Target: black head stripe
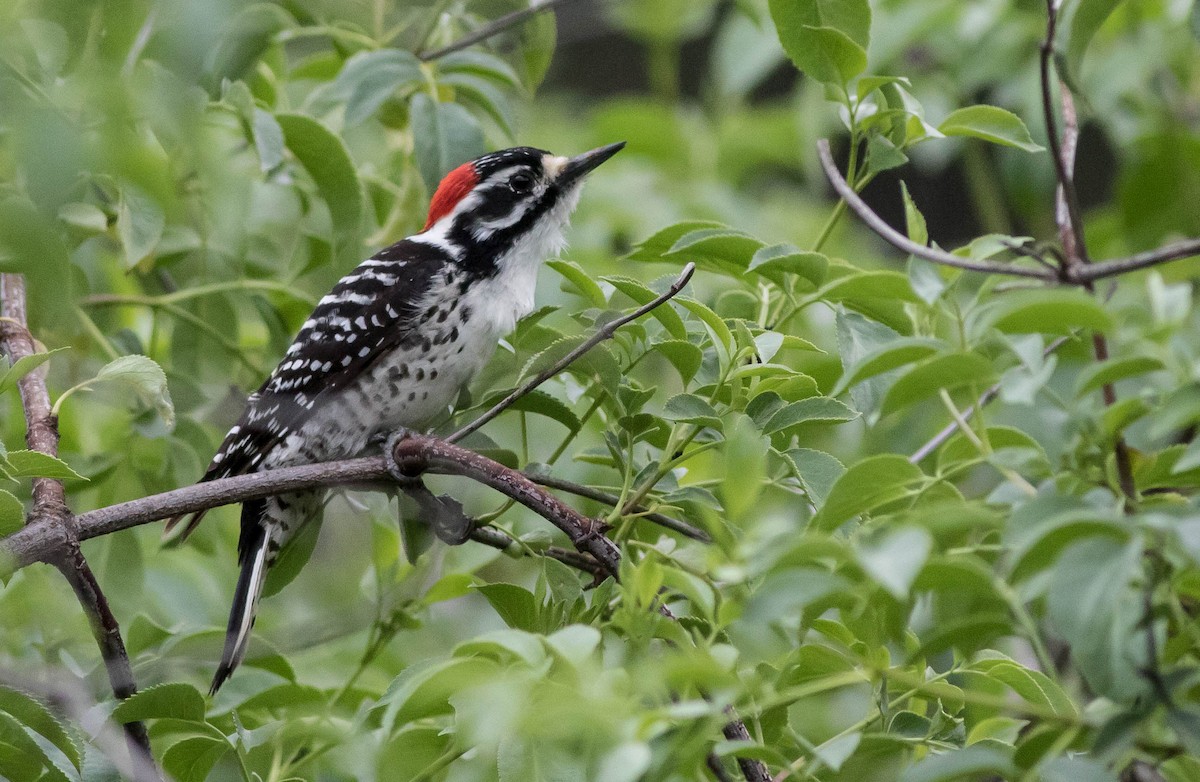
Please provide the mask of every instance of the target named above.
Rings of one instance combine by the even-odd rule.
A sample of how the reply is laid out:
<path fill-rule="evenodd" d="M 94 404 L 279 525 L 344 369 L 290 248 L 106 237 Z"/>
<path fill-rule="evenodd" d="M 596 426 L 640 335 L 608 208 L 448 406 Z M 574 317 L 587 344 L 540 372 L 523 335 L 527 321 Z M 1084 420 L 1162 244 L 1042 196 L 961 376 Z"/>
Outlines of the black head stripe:
<path fill-rule="evenodd" d="M 544 150 L 530 147 L 515 147 L 488 154 L 476 159 L 473 164 L 480 181 L 485 182 L 490 175 L 502 169 L 514 166 L 529 166 L 539 177 L 543 172 L 543 160 L 546 155 L 551 154 Z"/>

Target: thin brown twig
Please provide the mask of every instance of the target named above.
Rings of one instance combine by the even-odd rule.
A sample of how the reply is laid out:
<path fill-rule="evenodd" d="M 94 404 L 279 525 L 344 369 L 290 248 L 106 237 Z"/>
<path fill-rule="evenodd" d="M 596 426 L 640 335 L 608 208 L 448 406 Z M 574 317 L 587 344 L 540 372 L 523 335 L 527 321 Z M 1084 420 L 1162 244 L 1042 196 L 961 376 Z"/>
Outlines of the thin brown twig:
<path fill-rule="evenodd" d="M 606 323 L 590 337 L 554 364 L 512 392 L 483 414 L 447 437 L 445 442 L 454 443 L 476 431 L 544 382 L 558 374 L 579 358 L 601 342 L 612 338 L 618 329 L 663 304 L 676 295 L 684 288 L 694 273 L 695 265 L 689 261 L 666 292 L 629 313 Z"/>
<path fill-rule="evenodd" d="M 538 484 L 546 487 L 563 491 L 615 507 L 621 502 L 618 496 L 546 474 L 523 471 L 525 475 Z M 630 511 L 649 521 L 677 532 L 692 539 L 707 543 L 713 542 L 711 536 L 705 531 L 685 522 L 657 512 L 649 512 L 639 505 L 635 505 Z"/>
<path fill-rule="evenodd" d="M 106 668 L 113 693 L 119 699 L 127 698 L 138 691 L 119 625 L 97 580 L 79 547 L 78 532 L 66 501 L 65 487 L 60 480 L 40 477 L 32 479 L 32 509 L 26 529 L 36 526 L 54 529 L 61 544 L 48 559 L 70 584 L 88 620 Z M 43 372 L 34 370 L 17 381 L 27 425 L 26 440 L 30 449 L 57 458 L 59 434 Z M 28 321 L 24 277 L 18 274 L 0 274 L 0 335 L 5 351 L 13 363 L 36 352 L 35 342 L 26 325 Z M 136 764 L 143 761 L 153 767 L 148 736 L 143 723 L 135 721 L 124 726 L 131 762 Z"/>
<path fill-rule="evenodd" d="M 835 190 L 855 214 L 883 239 L 901 251 L 936 263 L 972 271 L 1028 277 L 1050 281 L 1060 280 L 1072 284 L 1084 284 L 1141 270 L 1177 260 L 1200 256 L 1200 238 L 1190 238 L 1167 244 L 1160 247 L 1126 256 L 1064 270 L 1060 272 L 1022 267 L 969 261 L 958 256 L 913 242 L 890 226 L 863 201 L 844 180 L 833 161 L 827 139 L 818 141 L 818 152 L 823 169 Z"/>
<path fill-rule="evenodd" d="M 1052 271 L 1021 266 L 969 260 L 947 252 L 915 242 L 891 227 L 868 206 L 846 181 L 834 163 L 828 139 L 820 139 L 817 145 L 821 164 L 828 179 L 838 194 L 855 214 L 867 224 L 875 233 L 901 251 L 935 263 L 970 271 L 1032 278 L 1052 281 L 1058 277 Z"/>
<path fill-rule="evenodd" d="M 547 0 L 543 2 L 532 4 L 528 7 L 502 16 L 482 26 L 448 45 L 434 49 L 421 51 L 416 56 L 423 61 L 432 61 L 464 49 L 523 23 L 537 14 L 554 9 L 573 0 Z"/>

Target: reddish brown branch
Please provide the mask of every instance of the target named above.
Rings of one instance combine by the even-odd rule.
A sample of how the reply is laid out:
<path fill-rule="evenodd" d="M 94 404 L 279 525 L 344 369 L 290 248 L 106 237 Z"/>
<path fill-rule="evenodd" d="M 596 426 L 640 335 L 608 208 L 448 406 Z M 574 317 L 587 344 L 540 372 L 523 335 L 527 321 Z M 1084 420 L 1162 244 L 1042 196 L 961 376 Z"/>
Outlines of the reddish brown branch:
<path fill-rule="evenodd" d="M 901 251 L 938 264 L 970 271 L 1035 278 L 1049 281 L 1055 279 L 1055 274 L 1049 270 L 972 260 L 915 242 L 891 227 L 869 207 L 846 181 L 838 169 L 833 159 L 828 140 L 822 138 L 818 143 L 818 153 L 823 170 L 834 189 L 856 215 L 866 223 L 876 234 Z"/>
<path fill-rule="evenodd" d="M 35 526 L 54 530 L 58 545 L 47 560 L 57 568 L 71 585 L 89 622 L 106 668 L 113 693 L 119 699 L 126 698 L 138 691 L 119 626 L 98 583 L 79 546 L 78 532 L 66 501 L 65 487 L 59 479 L 35 478 L 31 481 L 33 505 L 26 530 Z M 26 441 L 30 449 L 53 457 L 57 457 L 58 431 L 43 373 L 35 369 L 19 380 L 18 386 L 27 423 Z M 0 311 L 5 319 L 0 322 L 0 339 L 12 363 L 35 353 L 36 347 L 28 328 L 24 277 L 17 274 L 2 274 L 0 278 Z M 153 765 L 147 733 L 142 722 L 131 722 L 124 726 L 132 762 Z"/>
<path fill-rule="evenodd" d="M 1091 293 L 1095 293 L 1094 280 L 1081 278 L 1090 264 L 1081 212 L 1073 178 L 1079 134 L 1078 118 L 1073 98 L 1068 88 L 1060 81 L 1058 88 L 1063 124 L 1060 140 L 1055 121 L 1051 63 L 1057 24 L 1057 8 L 1054 0 L 1047 0 L 1047 32 L 1041 48 L 1041 90 L 1044 116 L 1058 183 L 1056 191 L 1055 218 L 1063 251 L 1063 266 L 1068 278 L 1080 279 L 1081 286 Z M 1114 454 L 1119 486 L 1127 506 L 1136 501 L 1136 488 L 1129 449 L 1122 434 L 1117 432 L 1114 443 Z M 1096 331 L 1092 335 L 1093 353 L 1097 362 L 1107 361 L 1110 354 L 1105 335 Z M 1105 405 L 1110 407 L 1118 401 L 1113 383 L 1107 383 L 1101 388 Z"/>

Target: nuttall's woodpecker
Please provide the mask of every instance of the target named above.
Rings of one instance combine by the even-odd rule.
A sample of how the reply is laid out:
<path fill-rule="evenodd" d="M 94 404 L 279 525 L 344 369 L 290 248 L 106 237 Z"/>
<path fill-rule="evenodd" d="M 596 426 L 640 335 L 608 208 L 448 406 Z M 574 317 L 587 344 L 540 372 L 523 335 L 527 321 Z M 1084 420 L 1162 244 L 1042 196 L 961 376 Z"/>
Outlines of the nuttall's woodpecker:
<path fill-rule="evenodd" d="M 466 383 L 485 365 L 497 344 L 533 306 L 536 277 L 541 263 L 564 248 L 564 229 L 577 202 L 584 176 L 624 147 L 619 142 L 568 159 L 526 146 L 486 154 L 451 171 L 436 189 L 423 230 L 376 253 L 343 278 L 323 297 L 270 377 L 248 399 L 244 413 L 224 439 L 202 481 L 282 467 L 350 457 L 362 453 L 375 438 L 397 429 L 419 430 L 444 413 Z M 243 503 L 238 551 L 241 569 L 230 614 L 223 655 L 211 686 L 214 693 L 244 658 L 266 573 L 284 544 L 322 511 L 323 491 L 307 491 Z M 192 530 L 203 514 L 194 515 L 186 528 Z"/>

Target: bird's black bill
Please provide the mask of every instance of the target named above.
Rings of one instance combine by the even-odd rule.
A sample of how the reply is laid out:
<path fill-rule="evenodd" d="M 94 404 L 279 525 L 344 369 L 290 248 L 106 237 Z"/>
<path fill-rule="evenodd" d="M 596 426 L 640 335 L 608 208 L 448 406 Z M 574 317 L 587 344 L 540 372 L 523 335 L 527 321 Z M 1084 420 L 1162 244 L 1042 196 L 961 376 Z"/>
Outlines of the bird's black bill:
<path fill-rule="evenodd" d="M 558 178 L 559 185 L 565 184 L 579 179 L 603 163 L 625 147 L 626 143 L 622 141 L 601 147 L 579 155 L 569 159 Z"/>

